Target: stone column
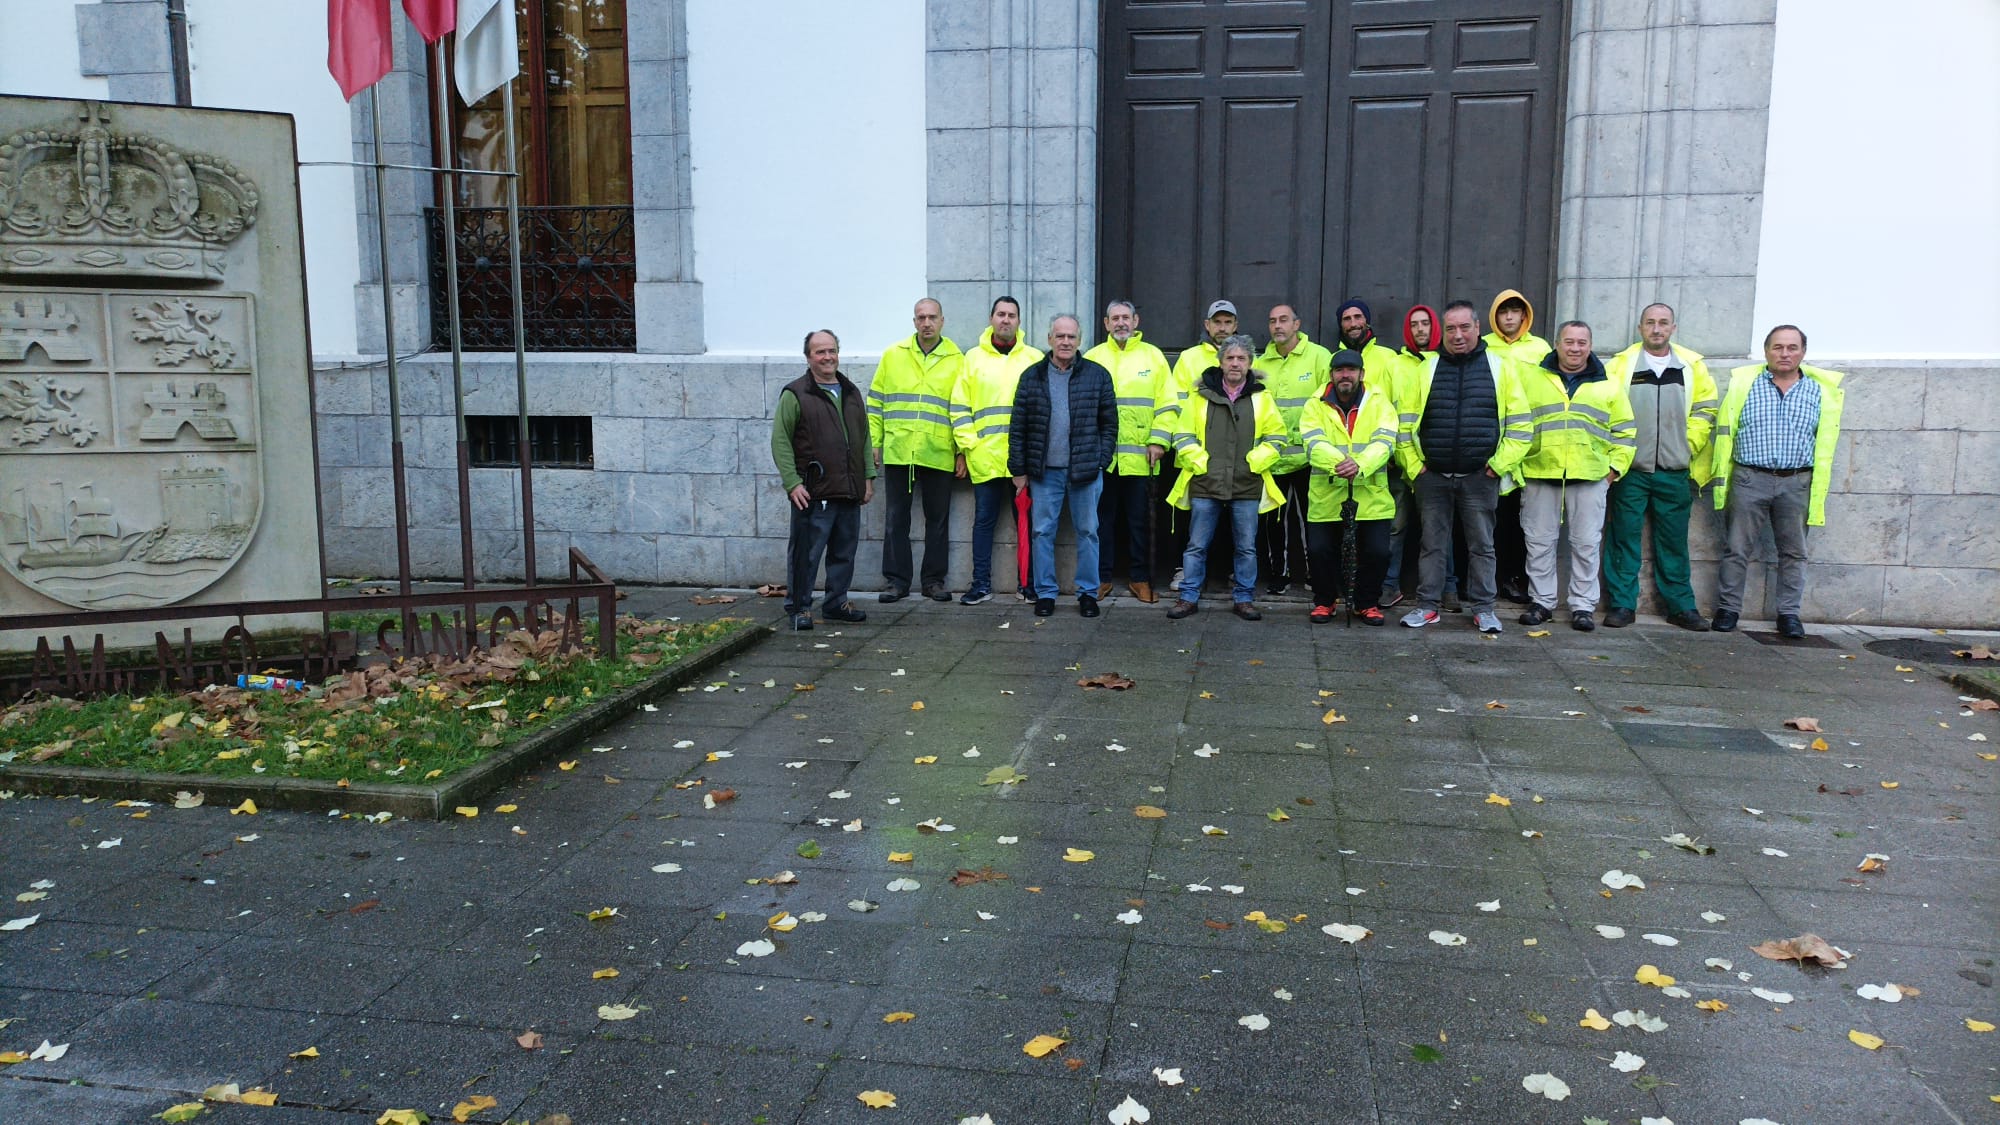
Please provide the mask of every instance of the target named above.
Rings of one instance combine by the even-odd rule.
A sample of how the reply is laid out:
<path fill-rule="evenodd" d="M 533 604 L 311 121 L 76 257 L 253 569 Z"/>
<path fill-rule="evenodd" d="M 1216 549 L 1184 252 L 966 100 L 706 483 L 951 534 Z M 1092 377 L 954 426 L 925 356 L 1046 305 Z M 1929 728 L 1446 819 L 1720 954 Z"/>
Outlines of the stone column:
<path fill-rule="evenodd" d="M 1024 302 L 1024 337 L 1041 342 L 1047 320 L 1057 313 L 1076 312 L 1087 325 L 1095 323 L 1098 58 L 1098 5 L 1090 0 L 928 0 L 926 45 L 928 172 L 927 274 L 931 290 L 946 307 L 948 328 L 964 346 L 975 341 L 992 297 L 1009 292 Z"/>
<path fill-rule="evenodd" d="M 397 353 L 423 351 L 431 341 L 428 274 L 429 244 L 423 210 L 436 204 L 435 177 L 430 173 L 391 168 L 386 174 L 390 246 L 390 277 L 394 292 Z M 394 19 L 393 69 L 373 87 L 380 104 L 384 160 L 388 163 L 424 167 L 432 166 L 432 111 L 428 49 L 409 22 L 398 14 Z M 374 169 L 358 166 L 354 171 L 356 187 L 360 281 L 355 287 L 357 347 L 364 354 L 384 351 L 382 272 L 377 227 Z M 354 162 L 360 163 L 374 160 L 368 91 L 362 91 L 349 103 Z"/>
<path fill-rule="evenodd" d="M 1662 299 L 1677 308 L 1680 343 L 1717 356 L 1743 356 L 1752 338 L 1777 0 L 1573 0 L 1564 165 L 1562 177 L 1557 309 L 1593 323 L 1601 350 L 1615 350 L 1635 339 L 1638 313 L 1645 304 Z"/>
<path fill-rule="evenodd" d="M 638 352 L 699 354 L 705 351 L 702 286 L 696 278 L 692 215 L 686 0 L 628 5 L 628 77 L 631 94 L 632 171 L 637 277 L 635 290 Z"/>
<path fill-rule="evenodd" d="M 172 53 L 165 0 L 103 0 L 97 3 L 80 3 L 75 6 L 81 75 L 88 77 L 107 77 L 112 100 L 172 104 L 175 100 Z"/>

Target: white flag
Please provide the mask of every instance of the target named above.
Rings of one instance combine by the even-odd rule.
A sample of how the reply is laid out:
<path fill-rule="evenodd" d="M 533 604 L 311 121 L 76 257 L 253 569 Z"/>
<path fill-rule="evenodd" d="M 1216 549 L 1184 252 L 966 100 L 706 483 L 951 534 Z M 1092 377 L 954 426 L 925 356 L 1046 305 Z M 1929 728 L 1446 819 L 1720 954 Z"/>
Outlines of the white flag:
<path fill-rule="evenodd" d="M 470 107 L 516 76 L 520 70 L 514 0 L 458 0 L 454 65 L 456 85 L 463 101 Z"/>

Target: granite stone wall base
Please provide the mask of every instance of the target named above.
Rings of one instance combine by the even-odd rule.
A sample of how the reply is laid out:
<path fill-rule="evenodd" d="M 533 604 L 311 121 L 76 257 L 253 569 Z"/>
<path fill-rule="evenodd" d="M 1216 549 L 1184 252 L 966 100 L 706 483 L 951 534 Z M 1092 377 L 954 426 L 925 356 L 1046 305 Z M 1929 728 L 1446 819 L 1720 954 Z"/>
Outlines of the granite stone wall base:
<path fill-rule="evenodd" d="M 781 388 L 803 371 L 797 357 L 570 356 L 530 358 L 530 412 L 593 417 L 595 469 L 541 469 L 535 475 L 538 568 L 543 575 L 567 574 L 566 551 L 577 546 L 620 582 L 747 586 L 783 581 L 789 513 L 769 453 L 769 419 Z M 2000 506 L 2000 397 L 1991 393 L 2000 363 L 1847 362 L 1845 422 L 1825 527 L 1811 531 L 1806 616 L 1820 622 L 2000 628 L 2000 528 L 1991 516 Z M 396 566 L 384 372 L 364 360 L 323 365 L 317 375 L 328 567 L 333 574 L 381 576 Z M 459 536 L 448 360 L 426 355 L 402 365 L 413 563 L 421 577 L 458 577 Z M 472 471 L 476 564 L 481 580 L 516 579 L 521 573 L 518 469 L 481 467 Z M 512 414 L 515 405 L 512 357 L 475 355 L 466 364 L 467 401 L 473 413 Z M 1704 612 L 1712 610 L 1723 522 L 1706 497 L 1697 503 L 1690 539 L 1697 597 Z M 950 584 L 961 592 L 970 580 L 972 489 L 961 482 L 952 492 Z M 866 593 L 881 588 L 882 502 L 865 509 L 855 586 Z M 1744 615 L 1767 619 L 1773 612 L 1764 561 L 1751 566 Z M 1015 537 L 1011 518 L 1003 521 L 995 546 L 997 588 L 1009 590 Z M 1058 547 L 1058 574 L 1072 574 L 1073 538 L 1066 521 Z M 873 368 L 873 357 L 855 356 L 844 369 L 865 390 Z M 1649 570 L 1642 575 L 1642 612 L 1656 612 Z M 921 540 L 921 504 L 912 523 Z"/>

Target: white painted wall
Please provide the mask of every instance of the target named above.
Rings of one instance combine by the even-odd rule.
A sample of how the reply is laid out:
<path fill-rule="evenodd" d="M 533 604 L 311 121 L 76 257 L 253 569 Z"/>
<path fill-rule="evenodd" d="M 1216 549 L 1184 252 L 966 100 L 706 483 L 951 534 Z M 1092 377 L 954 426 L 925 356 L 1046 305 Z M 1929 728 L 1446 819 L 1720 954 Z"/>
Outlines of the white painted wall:
<path fill-rule="evenodd" d="M 2000 357 L 2000 210 L 2000 144 L 1995 143 L 1994 113 L 2000 105 L 2000 5 L 1991 0 L 1928 0 L 1887 10 L 1876 0 L 1779 0 L 1756 312 L 1757 333 L 1749 351 L 1757 355 L 1763 331 L 1775 323 L 1796 322 L 1810 334 L 1812 357 Z"/>
<path fill-rule="evenodd" d="M 76 0 L 0 0 L 0 92 L 21 95 L 99 99 L 108 98 L 108 79 L 81 76 L 75 12 Z"/>
<path fill-rule="evenodd" d="M 348 106 L 326 68 L 327 33 L 323 10 L 267 0 L 187 0 L 193 97 L 197 106 L 275 111 L 294 115 L 299 161 L 345 161 L 353 158 Z M 348 167 L 301 167 L 299 171 L 312 345 L 317 355 L 352 355 L 356 350 L 354 286 L 360 281 L 354 172 Z"/>
<path fill-rule="evenodd" d="M 696 274 L 703 284 L 706 341 L 710 352 L 795 354 L 807 329 L 832 328 L 850 353 L 872 353 L 910 333 L 909 309 L 926 284 L 925 6 L 922 0 L 851 0 L 834 5 L 797 0 L 690 0 L 688 14 L 690 118 Z"/>

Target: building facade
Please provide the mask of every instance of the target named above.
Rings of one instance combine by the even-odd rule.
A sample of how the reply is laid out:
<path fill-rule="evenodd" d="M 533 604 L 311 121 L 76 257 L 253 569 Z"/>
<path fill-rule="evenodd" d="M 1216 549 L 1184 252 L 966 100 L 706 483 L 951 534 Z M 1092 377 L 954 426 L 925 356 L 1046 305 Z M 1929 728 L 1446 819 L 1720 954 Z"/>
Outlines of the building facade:
<path fill-rule="evenodd" d="M 1053 315 L 1135 297 L 1147 337 L 1172 351 L 1193 341 L 1207 300 L 1230 297 L 1256 330 L 1269 303 L 1292 302 L 1321 339 L 1340 300 L 1361 295 L 1392 343 L 1406 306 L 1525 290 L 1542 325 L 1589 320 L 1606 355 L 1632 341 L 1640 307 L 1660 299 L 1678 308 L 1681 341 L 1721 370 L 1756 353 L 1764 330 L 1791 321 L 1811 334 L 1809 361 L 1849 371 L 1848 405 L 1826 528 L 1814 530 L 1807 616 L 1832 621 L 2000 626 L 2000 397 L 1999 156 L 1977 137 L 2000 94 L 2000 11 L 1984 0 L 1942 0 L 1889 14 L 1860 0 L 1419 0 L 1157 4 L 1120 0 L 518 0 L 525 75 L 518 83 L 539 569 L 553 573 L 574 545 L 622 581 L 751 584 L 781 580 L 787 518 L 766 445 L 776 390 L 799 373 L 804 332 L 834 328 L 860 383 L 924 294 L 943 302 L 947 335 L 969 346 L 998 294 L 1019 297 L 1031 343 Z M 435 177 L 395 171 L 381 200 L 361 163 L 375 159 L 367 94 L 347 106 L 326 74 L 320 14 L 249 0 L 188 0 L 187 91 L 196 105 L 286 110 L 298 119 L 327 559 L 334 572 L 380 574 L 395 568 L 384 347 L 399 354 L 414 562 L 422 575 L 459 573 L 453 374 L 443 344 L 444 254 L 457 254 L 466 333 L 465 404 L 473 422 L 475 551 L 483 577 L 520 573 L 518 471 L 510 468 L 516 393 L 496 179 L 464 177 L 455 229 L 444 229 Z M 177 88 L 166 0 L 25 0 L 0 10 L 0 37 L 47 47 L 0 57 L 0 89 L 18 93 L 171 102 Z M 499 167 L 495 107 L 455 108 L 439 130 L 426 50 L 407 28 L 379 96 L 384 162 L 428 167 L 446 147 L 467 167 Z M 1697 523 L 1698 592 L 1712 592 L 1716 530 Z M 955 586 L 966 581 L 970 493 L 954 512 Z M 393 232 L 386 268 L 374 238 L 378 206 Z M 1950 175 L 1917 174 L 1925 153 L 1945 158 Z M 383 284 L 396 308 L 394 341 L 383 331 Z"/>

